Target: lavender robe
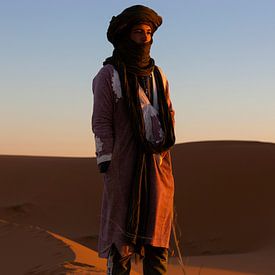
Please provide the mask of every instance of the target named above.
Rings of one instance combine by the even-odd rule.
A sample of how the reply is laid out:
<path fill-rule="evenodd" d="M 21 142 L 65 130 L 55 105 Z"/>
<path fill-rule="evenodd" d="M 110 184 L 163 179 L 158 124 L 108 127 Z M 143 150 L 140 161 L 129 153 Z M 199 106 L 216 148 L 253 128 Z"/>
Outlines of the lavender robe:
<path fill-rule="evenodd" d="M 125 228 L 126 217 L 129 203 L 129 196 L 131 185 L 134 179 L 135 163 L 137 155 L 137 145 L 133 135 L 131 124 L 124 99 L 122 95 L 121 87 L 118 73 L 113 66 L 108 64 L 101 69 L 93 80 L 92 87 L 94 95 L 94 101 L 92 121 L 92 126 L 95 137 L 97 162 L 98 164 L 105 161 L 111 161 L 110 165 L 106 173 L 104 173 L 104 183 L 98 248 L 100 257 L 108 257 L 108 253 L 110 248 L 113 243 L 118 247 L 124 244 Z M 160 154 L 154 154 L 150 172 L 151 178 L 149 216 L 149 220 L 146 237 L 146 243 L 159 247 L 163 247 L 168 248 L 170 236 L 173 211 L 174 180 L 173 178 L 170 151 Z M 154 101 L 152 105 L 146 98 L 143 89 L 139 86 L 140 101 L 142 108 L 145 121 L 146 134 L 146 138 L 151 141 L 157 143 L 161 141 L 163 133 L 157 117 L 158 112 L 156 84 L 153 77 Z M 161 71 L 168 106 L 174 120 L 174 113 L 169 96 L 169 86 L 166 78 Z"/>

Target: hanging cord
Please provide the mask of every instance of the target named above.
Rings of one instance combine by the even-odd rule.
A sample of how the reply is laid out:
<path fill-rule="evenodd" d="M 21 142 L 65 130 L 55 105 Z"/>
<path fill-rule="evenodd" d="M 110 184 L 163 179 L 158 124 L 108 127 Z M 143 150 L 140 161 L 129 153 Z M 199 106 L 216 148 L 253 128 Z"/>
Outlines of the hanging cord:
<path fill-rule="evenodd" d="M 177 256 L 179 264 L 180 264 L 182 270 L 184 275 L 187 275 L 185 268 L 185 264 L 184 264 L 182 255 L 179 244 L 180 244 L 180 241 L 177 236 L 176 227 L 180 228 L 179 227 L 176 221 L 177 217 L 176 209 L 174 205 L 174 213 L 172 225 L 172 230 L 175 244 L 178 256 Z"/>

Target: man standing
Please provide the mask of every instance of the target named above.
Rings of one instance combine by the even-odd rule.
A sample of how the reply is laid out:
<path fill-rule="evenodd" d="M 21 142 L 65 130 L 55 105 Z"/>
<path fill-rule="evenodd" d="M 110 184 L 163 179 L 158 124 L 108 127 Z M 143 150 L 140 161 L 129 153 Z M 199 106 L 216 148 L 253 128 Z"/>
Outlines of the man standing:
<path fill-rule="evenodd" d="M 160 68 L 156 66 L 154 61 L 150 56 L 150 48 L 153 42 L 153 34 L 162 23 L 162 19 L 156 12 L 149 8 L 141 5 L 136 5 L 126 9 L 117 16 L 113 16 L 107 32 L 107 37 L 114 47 L 113 55 L 106 59 L 101 69 L 93 80 L 94 103 L 92 121 L 92 125 L 95 136 L 97 163 L 101 173 L 104 173 L 104 183 L 99 240 L 99 256 L 108 258 L 108 274 L 130 274 L 131 264 L 130 258 L 133 253 L 139 254 L 143 259 L 143 266 L 144 274 L 166 274 L 167 270 L 168 251 L 173 213 L 174 182 L 172 172 L 170 149 L 175 144 L 174 125 L 174 114 L 169 95 L 169 88 L 167 80 Z"/>

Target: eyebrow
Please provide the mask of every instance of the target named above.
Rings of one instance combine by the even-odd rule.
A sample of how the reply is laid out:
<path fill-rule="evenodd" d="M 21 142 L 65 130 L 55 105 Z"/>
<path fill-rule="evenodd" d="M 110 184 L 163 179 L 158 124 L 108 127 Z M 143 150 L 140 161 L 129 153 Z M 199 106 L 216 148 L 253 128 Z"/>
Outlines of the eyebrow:
<path fill-rule="evenodd" d="M 144 30 L 148 32 L 149 30 L 151 32 L 152 31 L 150 27 L 146 29 L 140 28 L 136 27 L 138 28 L 133 28 L 133 31 L 142 30 L 143 31 Z"/>
<path fill-rule="evenodd" d="M 139 27 L 134 27 L 133 30 L 144 30 L 143 28 Z M 147 26 L 145 30 L 147 31 L 153 31 L 150 29 L 152 28 L 148 26 L 148 28 Z"/>

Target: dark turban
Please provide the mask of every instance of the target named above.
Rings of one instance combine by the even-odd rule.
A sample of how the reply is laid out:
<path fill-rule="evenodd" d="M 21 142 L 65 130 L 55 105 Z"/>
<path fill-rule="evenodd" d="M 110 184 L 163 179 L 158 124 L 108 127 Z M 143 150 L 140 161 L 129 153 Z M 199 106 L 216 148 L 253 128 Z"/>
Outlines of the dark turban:
<path fill-rule="evenodd" d="M 155 11 L 145 6 L 141 5 L 135 5 L 126 9 L 118 15 L 112 17 L 107 33 L 107 37 L 110 42 L 114 45 L 121 34 L 122 34 L 126 31 L 131 27 L 137 24 L 146 23 L 150 26 L 153 34 L 162 23 L 162 17 L 158 15 Z"/>

